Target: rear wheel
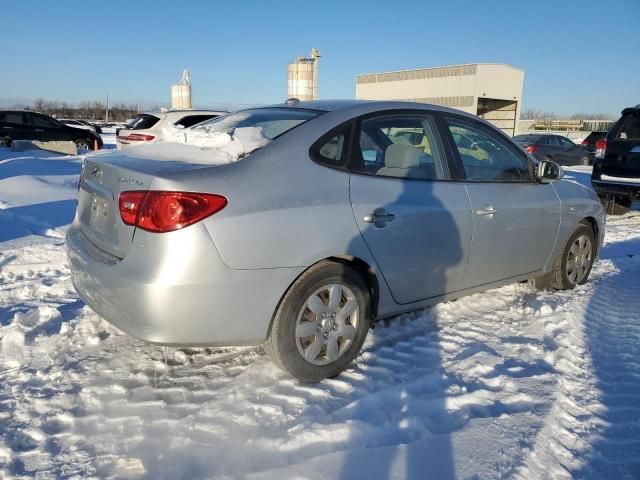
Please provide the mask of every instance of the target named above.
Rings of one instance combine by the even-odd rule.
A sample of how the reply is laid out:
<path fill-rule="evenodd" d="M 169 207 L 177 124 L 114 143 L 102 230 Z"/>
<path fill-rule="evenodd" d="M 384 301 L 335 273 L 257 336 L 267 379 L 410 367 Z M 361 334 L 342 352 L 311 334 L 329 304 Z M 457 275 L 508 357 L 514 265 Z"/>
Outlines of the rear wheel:
<path fill-rule="evenodd" d="M 611 195 L 600 197 L 600 199 L 606 213 L 612 215 L 623 215 L 629 211 L 632 202 L 629 198 L 619 197 Z"/>
<path fill-rule="evenodd" d="M 594 231 L 590 225 L 580 224 L 574 231 L 567 241 L 562 251 L 556 259 L 550 272 L 534 280 L 535 286 L 541 289 L 555 289 L 560 290 L 571 289 L 578 285 L 584 284 L 588 279 L 595 258 L 596 248 L 596 241 Z"/>
<path fill-rule="evenodd" d="M 330 262 L 321 262 L 300 276 L 284 296 L 276 312 L 269 337 L 264 344 L 268 355 L 274 363 L 302 382 L 315 382 L 338 375 L 354 360 L 361 348 L 368 331 L 371 315 L 371 310 L 369 290 L 360 276 L 346 265 Z"/>
<path fill-rule="evenodd" d="M 580 165 L 584 166 L 588 166 L 590 165 L 590 161 L 588 157 L 587 156 L 583 156 L 580 160 Z"/>
<path fill-rule="evenodd" d="M 11 140 L 7 137 L 0 137 L 0 146 L 3 147 L 10 147 L 11 145 Z"/>
<path fill-rule="evenodd" d="M 88 150 L 92 150 L 93 149 L 93 145 L 91 141 L 87 139 L 77 139 L 76 138 L 75 143 L 78 149 Z"/>

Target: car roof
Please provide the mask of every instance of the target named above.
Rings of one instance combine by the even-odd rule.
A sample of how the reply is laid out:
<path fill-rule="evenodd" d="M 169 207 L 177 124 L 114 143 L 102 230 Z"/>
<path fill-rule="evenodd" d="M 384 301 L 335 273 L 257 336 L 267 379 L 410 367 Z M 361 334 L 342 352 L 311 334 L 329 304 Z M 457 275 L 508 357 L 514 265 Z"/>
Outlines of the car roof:
<path fill-rule="evenodd" d="M 373 113 L 378 111 L 408 109 L 426 109 L 446 112 L 478 119 L 479 117 L 457 109 L 426 103 L 396 100 L 371 100 L 349 99 L 338 99 L 334 100 L 325 100 L 297 101 L 257 107 L 251 109 L 272 108 L 282 108 L 305 109 L 320 111 L 332 112 L 353 110 L 360 114 Z"/>

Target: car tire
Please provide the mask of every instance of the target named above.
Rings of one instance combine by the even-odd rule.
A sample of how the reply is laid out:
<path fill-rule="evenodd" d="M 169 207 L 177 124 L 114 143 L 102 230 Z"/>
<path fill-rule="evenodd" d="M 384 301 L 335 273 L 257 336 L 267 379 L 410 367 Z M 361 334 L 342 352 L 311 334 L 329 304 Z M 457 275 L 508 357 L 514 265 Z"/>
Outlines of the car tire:
<path fill-rule="evenodd" d="M 551 269 L 548 273 L 534 280 L 535 287 L 542 290 L 552 289 L 559 290 L 573 289 L 577 285 L 582 285 L 587 281 L 592 268 L 596 252 L 596 239 L 592 226 L 582 223 L 580 223 L 569 237 L 562 250 L 555 260 Z"/>
<path fill-rule="evenodd" d="M 590 165 L 590 161 L 588 157 L 589 156 L 583 156 L 580 160 L 580 165 L 584 166 L 588 166 Z"/>
<path fill-rule="evenodd" d="M 76 145 L 78 149 L 91 150 L 93 150 L 93 143 L 88 139 L 76 139 L 74 142 Z"/>
<path fill-rule="evenodd" d="M 268 356 L 275 364 L 302 382 L 309 383 L 338 375 L 354 360 L 360 351 L 369 329 L 371 318 L 371 296 L 363 279 L 349 266 L 335 262 L 323 261 L 303 273 L 285 293 L 275 313 L 269 335 L 264 345 Z"/>
<path fill-rule="evenodd" d="M 622 215 L 626 214 L 629 210 L 631 206 L 631 200 L 627 198 L 622 198 L 611 195 L 612 196 L 604 196 L 600 197 L 604 209 L 607 214 L 614 215 Z"/>
<path fill-rule="evenodd" d="M 11 140 L 7 137 L 2 137 L 4 138 L 0 138 L 0 146 L 9 148 L 11 145 Z"/>

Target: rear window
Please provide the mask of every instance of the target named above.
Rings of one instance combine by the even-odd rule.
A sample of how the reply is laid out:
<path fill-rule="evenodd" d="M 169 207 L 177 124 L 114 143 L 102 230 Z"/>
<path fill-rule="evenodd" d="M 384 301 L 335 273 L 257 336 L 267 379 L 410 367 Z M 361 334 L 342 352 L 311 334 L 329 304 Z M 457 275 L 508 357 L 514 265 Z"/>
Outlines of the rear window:
<path fill-rule="evenodd" d="M 606 133 L 607 132 L 592 132 L 586 137 L 585 141 L 592 143 L 600 139 L 605 137 Z"/>
<path fill-rule="evenodd" d="M 615 140 L 631 140 L 636 141 L 640 140 L 640 114 L 628 114 L 621 119 L 615 128 L 614 137 Z"/>
<path fill-rule="evenodd" d="M 218 117 L 220 115 L 206 114 L 199 115 L 189 115 L 182 118 L 174 124 L 187 128 L 210 119 Z"/>
<path fill-rule="evenodd" d="M 218 117 L 195 127 L 194 129 L 200 131 L 205 131 L 209 133 L 222 132 L 232 135 L 235 130 L 241 128 L 252 128 L 259 129 L 260 135 L 266 139 L 271 140 L 284 134 L 297 126 L 310 120 L 324 112 L 304 109 L 282 108 L 260 108 L 258 109 L 246 110 Z"/>
<path fill-rule="evenodd" d="M 126 125 L 128 129 L 136 130 L 140 130 L 152 128 L 159 120 L 159 118 L 152 115 L 147 114 L 143 115 L 139 115 Z"/>

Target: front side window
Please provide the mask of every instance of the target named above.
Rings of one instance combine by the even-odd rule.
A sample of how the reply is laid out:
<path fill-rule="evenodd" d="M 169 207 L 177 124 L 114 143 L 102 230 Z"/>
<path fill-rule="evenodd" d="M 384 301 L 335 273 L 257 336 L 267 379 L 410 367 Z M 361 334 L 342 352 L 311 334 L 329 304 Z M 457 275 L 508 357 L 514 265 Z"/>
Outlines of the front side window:
<path fill-rule="evenodd" d="M 465 178 L 474 181 L 531 181 L 532 179 L 527 158 L 524 153 L 509 145 L 506 140 L 502 139 L 488 129 L 473 122 L 447 116 L 447 123 L 465 171 Z"/>
<path fill-rule="evenodd" d="M 387 177 L 406 178 L 429 180 L 449 178 L 445 158 L 438 136 L 433 117 L 428 114 L 417 114 L 409 113 L 369 118 L 361 121 L 359 136 L 359 153 L 361 157 L 361 172 Z"/>

